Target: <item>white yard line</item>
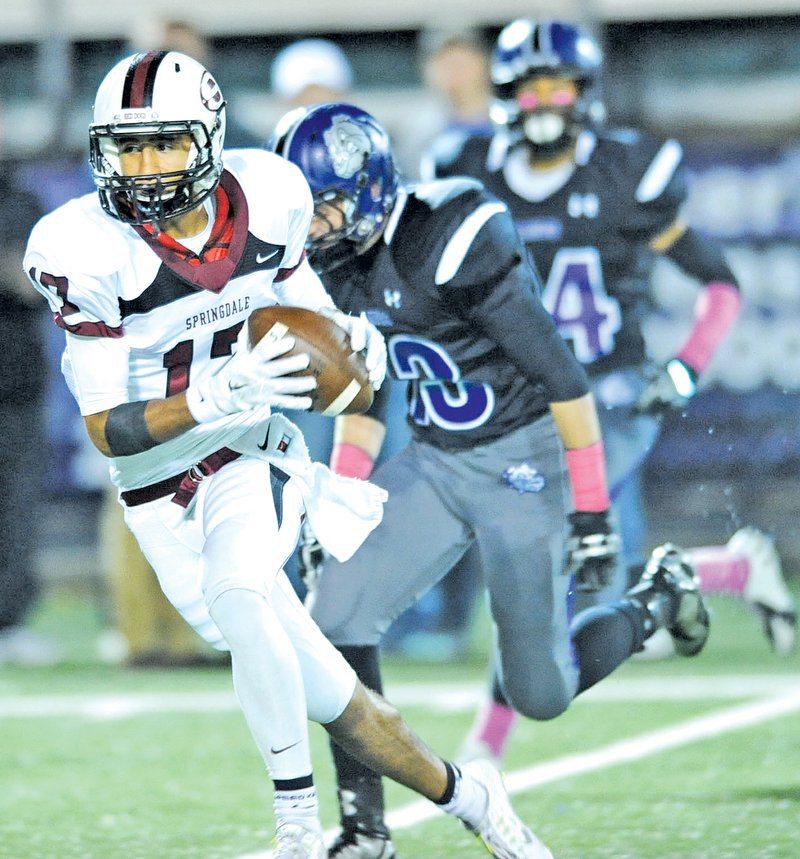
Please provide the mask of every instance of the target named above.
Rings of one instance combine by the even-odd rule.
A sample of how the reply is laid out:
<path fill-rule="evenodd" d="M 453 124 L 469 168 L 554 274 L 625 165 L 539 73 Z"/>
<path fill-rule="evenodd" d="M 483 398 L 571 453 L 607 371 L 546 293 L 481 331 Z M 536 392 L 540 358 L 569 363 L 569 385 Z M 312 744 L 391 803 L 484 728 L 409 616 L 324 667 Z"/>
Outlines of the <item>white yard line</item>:
<path fill-rule="evenodd" d="M 0 697 L 0 718 L 28 718 L 62 716 L 80 716 L 99 719 L 125 718 L 147 713 L 220 712 L 239 709 L 232 692 L 154 692 L 48 695 L 18 695 L 5 689 Z M 717 700 L 773 697 L 800 688 L 800 675 L 723 675 L 704 677 L 686 677 L 608 678 L 581 696 L 581 701 L 622 701 Z M 480 681 L 457 683 L 387 683 L 387 694 L 391 701 L 401 708 L 418 706 L 439 712 L 463 712 L 473 709 L 480 701 L 485 688 Z"/>
<path fill-rule="evenodd" d="M 514 794 L 562 779 L 641 759 L 660 752 L 762 723 L 800 710 L 800 690 L 795 686 L 795 690 L 779 697 L 732 707 L 613 743 L 590 752 L 570 755 L 548 762 L 506 774 L 505 781 L 510 794 Z M 386 818 L 389 828 L 394 830 L 409 828 L 443 813 L 427 800 L 419 800 L 387 812 Z M 271 851 L 243 854 L 234 859 L 268 859 L 273 855 Z M 326 838 L 331 839 L 337 830 L 326 832 Z"/>

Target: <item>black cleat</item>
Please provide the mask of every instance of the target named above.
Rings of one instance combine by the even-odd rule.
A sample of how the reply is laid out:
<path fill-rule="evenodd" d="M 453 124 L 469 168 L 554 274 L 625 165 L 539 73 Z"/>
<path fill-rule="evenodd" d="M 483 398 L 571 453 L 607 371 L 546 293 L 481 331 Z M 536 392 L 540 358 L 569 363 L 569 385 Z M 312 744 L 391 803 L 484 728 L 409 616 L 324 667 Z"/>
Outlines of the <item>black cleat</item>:
<path fill-rule="evenodd" d="M 346 829 L 342 830 L 328 850 L 328 857 L 338 859 L 395 859 L 396 855 L 394 846 L 387 833 L 369 833 L 359 829 Z"/>
<path fill-rule="evenodd" d="M 708 638 L 710 622 L 709 614 L 699 590 L 699 581 L 686 554 L 673 544 L 668 543 L 655 549 L 647 563 L 639 583 L 629 590 L 625 596 L 641 604 L 652 620 L 651 634 L 661 627 L 666 628 L 672 638 L 677 654 L 684 656 L 695 656 L 702 650 Z"/>

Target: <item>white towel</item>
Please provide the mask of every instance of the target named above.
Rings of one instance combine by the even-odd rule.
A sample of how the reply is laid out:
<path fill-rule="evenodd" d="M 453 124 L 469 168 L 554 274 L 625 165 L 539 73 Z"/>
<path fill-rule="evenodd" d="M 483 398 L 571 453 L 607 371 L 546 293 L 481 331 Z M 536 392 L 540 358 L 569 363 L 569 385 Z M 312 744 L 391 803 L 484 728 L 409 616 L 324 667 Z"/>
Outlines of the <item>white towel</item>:
<path fill-rule="evenodd" d="M 302 496 L 310 526 L 323 548 L 339 561 L 345 561 L 352 556 L 369 534 L 382 520 L 384 504 L 388 498 L 388 492 L 368 481 L 337 475 L 322 463 L 312 461 L 300 429 L 282 414 L 272 413 L 264 423 L 250 430 L 228 446 L 244 455 L 262 459 L 274 464 L 294 480 Z"/>

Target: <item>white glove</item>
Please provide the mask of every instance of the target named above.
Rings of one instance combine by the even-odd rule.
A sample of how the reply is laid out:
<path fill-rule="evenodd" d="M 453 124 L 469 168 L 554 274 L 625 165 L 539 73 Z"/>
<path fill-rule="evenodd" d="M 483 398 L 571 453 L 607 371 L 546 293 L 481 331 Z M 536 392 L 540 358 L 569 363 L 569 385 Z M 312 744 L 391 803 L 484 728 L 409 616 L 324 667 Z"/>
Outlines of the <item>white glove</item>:
<path fill-rule="evenodd" d="M 245 324 L 238 338 L 238 348 L 235 354 L 215 375 L 189 387 L 186 392 L 186 402 L 192 417 L 199 423 L 216 420 L 224 416 L 267 405 L 283 409 L 309 410 L 312 404 L 310 396 L 299 396 L 316 388 L 316 379 L 312 376 L 295 377 L 288 375 L 309 367 L 309 355 L 303 354 L 280 358 L 295 345 L 294 337 L 272 337 L 265 335 L 252 350 L 248 348 L 247 329 Z"/>
<path fill-rule="evenodd" d="M 319 312 L 329 316 L 338 325 L 348 333 L 351 346 L 354 352 L 365 352 L 365 364 L 370 382 L 376 391 L 380 388 L 385 378 L 387 367 L 387 352 L 384 337 L 373 324 L 369 322 L 363 311 L 359 316 L 352 316 L 331 308 L 322 308 Z"/>

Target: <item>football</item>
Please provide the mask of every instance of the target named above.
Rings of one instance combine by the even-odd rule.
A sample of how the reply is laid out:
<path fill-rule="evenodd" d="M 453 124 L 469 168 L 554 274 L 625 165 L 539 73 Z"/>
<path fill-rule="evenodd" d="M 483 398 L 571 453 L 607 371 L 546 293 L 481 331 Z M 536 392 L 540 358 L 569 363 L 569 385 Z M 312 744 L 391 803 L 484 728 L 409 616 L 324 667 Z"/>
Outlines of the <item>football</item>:
<path fill-rule="evenodd" d="M 365 367 L 363 354 L 351 351 L 348 333 L 327 316 L 304 308 L 282 305 L 275 305 L 254 310 L 248 320 L 250 348 L 268 332 L 273 331 L 281 336 L 287 334 L 295 338 L 295 345 L 286 356 L 305 353 L 310 357 L 310 366 L 294 375 L 314 375 L 318 386 L 310 394 L 312 401 L 311 411 L 332 417 L 342 414 L 359 414 L 365 412 L 372 404 L 374 392 Z"/>

